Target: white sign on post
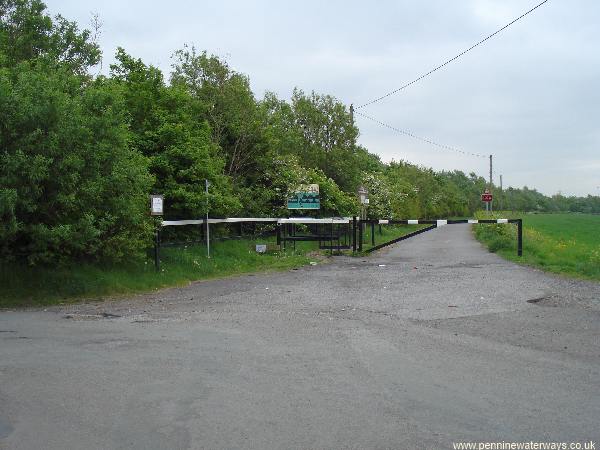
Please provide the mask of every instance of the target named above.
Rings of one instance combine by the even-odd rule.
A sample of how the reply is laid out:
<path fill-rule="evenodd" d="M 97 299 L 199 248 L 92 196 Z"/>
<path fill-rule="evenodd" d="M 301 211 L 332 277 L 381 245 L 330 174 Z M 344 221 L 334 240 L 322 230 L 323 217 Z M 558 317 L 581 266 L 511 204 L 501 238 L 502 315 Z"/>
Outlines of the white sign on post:
<path fill-rule="evenodd" d="M 368 196 L 368 191 L 364 186 L 360 186 L 358 189 L 358 194 L 360 203 L 363 204 L 367 204 L 369 203 Z"/>
<path fill-rule="evenodd" d="M 161 195 L 151 195 L 150 198 L 151 215 L 163 215 L 163 213 L 164 197 Z"/>
<path fill-rule="evenodd" d="M 265 244 L 256 244 L 255 248 L 257 253 L 266 253 L 267 249 L 267 245 Z"/>

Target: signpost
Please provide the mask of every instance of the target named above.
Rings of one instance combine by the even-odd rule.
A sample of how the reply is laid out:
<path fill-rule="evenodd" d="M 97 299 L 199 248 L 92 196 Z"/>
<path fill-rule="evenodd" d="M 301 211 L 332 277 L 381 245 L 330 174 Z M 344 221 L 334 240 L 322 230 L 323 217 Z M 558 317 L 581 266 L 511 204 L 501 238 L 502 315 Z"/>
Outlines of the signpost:
<path fill-rule="evenodd" d="M 484 192 L 481 196 L 481 201 L 486 203 L 486 211 L 491 212 L 492 207 L 491 209 L 493 198 L 493 196 L 488 188 L 486 188 Z"/>
<path fill-rule="evenodd" d="M 365 220 L 367 216 L 367 209 L 369 202 L 368 193 L 368 189 L 363 186 L 359 186 L 357 192 L 359 200 L 361 207 L 361 220 L 359 233 L 360 247 L 362 250 L 363 229 L 364 223 L 363 225 L 363 220 Z"/>
<path fill-rule="evenodd" d="M 287 203 L 287 209 L 320 209 L 320 203 L 319 184 L 305 184 L 299 186 L 295 191 L 288 196 Z"/>
<path fill-rule="evenodd" d="M 358 194 L 361 205 L 367 204 L 369 203 L 368 194 L 368 190 L 364 186 L 360 186 L 358 189 Z"/>
<path fill-rule="evenodd" d="M 153 216 L 162 216 L 164 211 L 164 199 L 163 195 L 150 195 L 150 214 Z M 155 267 L 158 272 L 160 269 L 160 227 L 158 224 L 155 233 L 155 247 L 154 249 Z"/>

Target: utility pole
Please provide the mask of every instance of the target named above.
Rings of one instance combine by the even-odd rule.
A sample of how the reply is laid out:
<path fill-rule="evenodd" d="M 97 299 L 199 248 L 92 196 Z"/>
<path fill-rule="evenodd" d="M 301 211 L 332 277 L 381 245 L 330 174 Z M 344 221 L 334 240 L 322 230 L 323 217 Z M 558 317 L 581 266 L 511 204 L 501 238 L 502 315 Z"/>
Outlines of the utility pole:
<path fill-rule="evenodd" d="M 354 107 L 352 103 L 350 106 L 350 113 L 352 125 L 354 125 Z"/>
<path fill-rule="evenodd" d="M 490 162 L 489 177 L 489 187 L 491 193 L 492 191 L 492 172 L 493 174 L 492 165 L 492 156 L 490 153 L 489 158 Z M 489 208 L 490 214 L 492 211 L 492 203 L 494 202 L 490 202 L 489 204 Z"/>

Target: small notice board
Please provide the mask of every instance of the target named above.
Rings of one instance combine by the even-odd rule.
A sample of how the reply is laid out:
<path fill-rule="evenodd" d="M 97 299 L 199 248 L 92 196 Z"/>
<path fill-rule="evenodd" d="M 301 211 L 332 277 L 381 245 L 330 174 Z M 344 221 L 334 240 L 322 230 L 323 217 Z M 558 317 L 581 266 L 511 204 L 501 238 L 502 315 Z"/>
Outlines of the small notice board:
<path fill-rule="evenodd" d="M 151 215 L 163 215 L 164 197 L 161 195 L 151 195 L 150 198 L 150 211 Z"/>
<path fill-rule="evenodd" d="M 306 185 L 301 185 L 297 188 L 288 196 L 287 203 L 287 209 L 320 209 L 320 203 L 319 184 L 304 184 Z"/>

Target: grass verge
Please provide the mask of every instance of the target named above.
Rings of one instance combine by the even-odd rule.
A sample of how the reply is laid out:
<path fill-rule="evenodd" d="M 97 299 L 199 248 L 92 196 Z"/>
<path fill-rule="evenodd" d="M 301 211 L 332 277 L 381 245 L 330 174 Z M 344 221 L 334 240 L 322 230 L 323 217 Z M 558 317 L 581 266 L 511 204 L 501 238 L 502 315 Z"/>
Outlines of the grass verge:
<path fill-rule="evenodd" d="M 588 214 L 530 214 L 503 212 L 494 213 L 493 218 L 523 218 L 523 257 L 518 257 L 516 253 L 516 226 L 503 224 L 494 225 L 475 225 L 475 237 L 487 246 L 490 251 L 495 252 L 510 260 L 540 268 L 552 272 L 587 279 L 600 280 L 600 216 Z M 490 218 L 484 212 L 479 218 Z"/>
<path fill-rule="evenodd" d="M 265 254 L 256 253 L 255 244 L 262 243 L 274 244 L 275 238 L 218 241 L 211 245 L 211 259 L 206 258 L 206 247 L 202 245 L 166 248 L 161 249 L 161 269 L 156 273 L 153 260 L 149 259 L 141 263 L 115 266 L 80 264 L 63 267 L 27 267 L 16 265 L 0 266 L 0 308 L 43 306 L 74 302 L 84 299 L 97 299 L 145 292 L 168 287 L 185 285 L 190 282 L 253 272 L 287 270 L 305 265 L 313 259 L 310 255 L 318 251 L 318 242 L 297 242 L 294 251 L 292 243 L 288 243 L 286 252 L 273 251 Z M 385 226 L 375 226 L 375 243 L 379 244 L 416 230 L 418 226 Z M 371 248 L 371 228 L 367 225 L 363 238 L 363 250 Z M 330 250 L 320 250 L 321 255 L 328 255 Z"/>
<path fill-rule="evenodd" d="M 0 267 L 0 308 L 49 305 L 76 301 L 86 298 L 98 298 L 136 293 L 185 284 L 189 282 L 257 271 L 286 270 L 307 264 L 311 260 L 306 254 L 316 248 L 316 244 L 309 242 L 298 243 L 295 252 L 289 251 L 284 253 L 274 252 L 263 254 L 256 253 L 254 243 L 273 243 L 274 238 L 251 240 L 234 240 L 217 242 L 211 245 L 211 259 L 206 258 L 206 247 L 202 245 L 161 249 L 161 272 L 155 272 L 154 262 L 150 259 L 137 264 L 110 266 L 81 264 L 64 267 L 40 267 L 6 266 Z"/>

